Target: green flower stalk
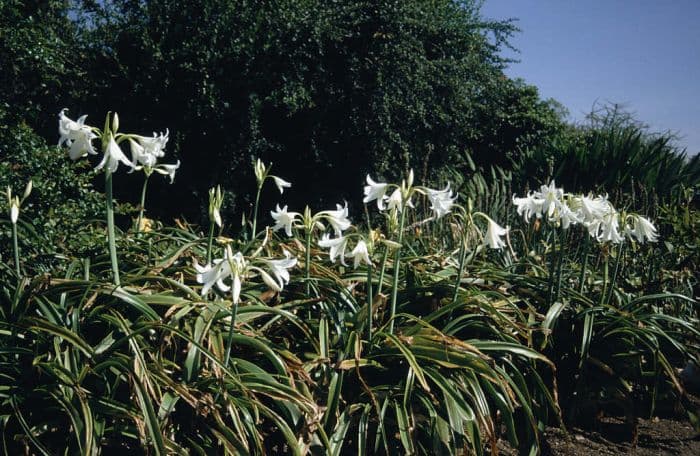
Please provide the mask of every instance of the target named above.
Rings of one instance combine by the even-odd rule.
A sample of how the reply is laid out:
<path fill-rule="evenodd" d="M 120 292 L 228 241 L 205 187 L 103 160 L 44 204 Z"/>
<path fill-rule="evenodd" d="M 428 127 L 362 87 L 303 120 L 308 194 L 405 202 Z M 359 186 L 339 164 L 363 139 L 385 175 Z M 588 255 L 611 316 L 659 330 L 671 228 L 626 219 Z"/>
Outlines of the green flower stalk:
<path fill-rule="evenodd" d="M 254 207 L 252 226 L 252 240 L 257 236 L 257 219 L 259 206 L 259 202 L 263 186 L 265 182 L 268 178 L 272 178 L 280 193 L 283 194 L 285 188 L 290 188 L 292 184 L 277 176 L 271 175 L 269 173 L 271 166 L 265 166 L 263 162 L 258 158 L 254 164 L 254 172 L 256 177 L 257 185 L 256 197 Z"/>
<path fill-rule="evenodd" d="M 209 190 L 209 217 L 210 223 L 207 247 L 207 264 L 211 263 L 212 256 L 213 238 L 215 226 L 222 228 L 222 220 L 220 210 L 223 204 L 223 194 L 220 186 L 218 186 Z"/>
<path fill-rule="evenodd" d="M 120 286 L 120 279 L 118 261 L 116 247 L 116 242 L 114 216 L 112 182 L 113 173 L 108 168 L 105 172 L 106 209 L 108 229 L 108 244 L 114 285 L 118 287 Z"/>
<path fill-rule="evenodd" d="M 404 202 L 401 207 L 400 221 L 398 227 L 397 243 L 399 244 L 394 254 L 393 274 L 390 307 L 390 313 L 389 334 L 393 334 L 394 330 L 394 317 L 396 313 L 396 309 L 398 293 L 398 286 L 400 270 L 400 263 L 404 229 L 406 213 L 406 202 Z"/>
<path fill-rule="evenodd" d="M 113 281 L 116 287 L 120 285 L 119 271 L 116 247 L 116 238 L 114 218 L 113 176 L 121 163 L 129 167 L 132 171 L 143 169 L 147 177 L 154 171 L 169 176 L 173 181 L 175 172 L 179 167 L 179 161 L 174 165 L 160 165 L 155 162 L 164 154 L 163 150 L 168 138 L 168 133 L 153 136 L 152 138 L 131 134 L 118 133 L 119 125 L 119 118 L 117 114 L 107 113 L 103 131 L 85 124 L 86 116 L 81 116 L 77 121 L 73 121 L 65 115 L 66 108 L 59 113 L 59 146 L 69 146 L 69 156 L 73 161 L 91 154 L 97 154 L 92 144 L 93 139 L 100 138 L 103 155 L 102 159 L 95 169 L 101 171 L 104 167 L 105 176 L 106 210 L 108 233 L 108 242 L 112 271 Z M 121 149 L 120 144 L 126 140 L 130 140 L 133 162 L 129 160 Z M 142 191 L 141 206 L 137 228 L 140 228 L 145 202 L 147 180 Z"/>
<path fill-rule="evenodd" d="M 17 276 L 21 276 L 21 271 L 19 255 L 18 235 L 17 224 L 19 218 L 20 210 L 22 204 L 30 194 L 32 189 L 32 181 L 30 180 L 27 184 L 22 198 L 21 199 L 17 196 L 13 196 L 11 187 L 7 186 L 7 194 L 10 219 L 12 226 L 13 248 L 15 269 Z"/>
<path fill-rule="evenodd" d="M 164 149 L 169 138 L 169 133 L 166 129 L 166 133 L 154 134 L 153 137 L 146 137 L 138 135 L 126 135 L 129 139 L 131 150 L 133 166 L 132 171 L 137 170 L 143 170 L 145 177 L 142 189 L 139 214 L 136 227 L 137 231 L 141 231 L 141 227 L 145 206 L 147 188 L 150 176 L 155 172 L 160 174 L 169 176 L 171 185 L 173 183 L 176 171 L 181 167 L 179 159 L 175 164 L 161 164 L 157 163 L 158 159 L 163 157 L 165 153 Z"/>
<path fill-rule="evenodd" d="M 136 229 L 139 234 L 143 226 L 142 225 L 143 216 L 145 209 L 145 205 L 147 188 L 150 176 L 150 174 L 146 174 L 144 180 L 142 188 L 140 203 L 139 208 L 139 214 L 137 220 Z"/>

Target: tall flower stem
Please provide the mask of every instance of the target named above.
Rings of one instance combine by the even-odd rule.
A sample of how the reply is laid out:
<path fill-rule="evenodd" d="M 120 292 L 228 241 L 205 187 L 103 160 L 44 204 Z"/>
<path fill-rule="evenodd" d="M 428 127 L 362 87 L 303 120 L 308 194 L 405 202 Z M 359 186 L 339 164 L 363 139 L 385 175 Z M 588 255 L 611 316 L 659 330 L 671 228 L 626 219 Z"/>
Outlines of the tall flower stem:
<path fill-rule="evenodd" d="M 603 283 L 601 292 L 600 301 L 599 305 L 601 306 L 605 303 L 605 299 L 607 295 L 607 291 L 609 271 L 609 253 L 605 252 L 604 266 L 604 270 Z"/>
<path fill-rule="evenodd" d="M 136 228 L 138 233 L 140 234 L 142 221 L 145 208 L 145 202 L 148 184 L 150 175 L 146 174 L 142 188 L 139 214 L 137 221 L 137 226 Z"/>
<path fill-rule="evenodd" d="M 557 244 L 557 233 L 555 228 L 552 232 L 552 250 L 550 258 L 549 278 L 547 303 L 550 307 L 553 303 L 553 299 L 555 279 L 555 275 L 557 260 L 556 252 Z"/>
<path fill-rule="evenodd" d="M 258 187 L 256 197 L 254 208 L 253 218 L 252 233 L 251 239 L 255 239 L 257 232 L 257 220 L 259 204 L 259 200 L 261 195 L 262 186 L 262 182 Z"/>
<path fill-rule="evenodd" d="M 389 247 L 385 245 L 384 251 L 381 264 L 380 273 L 378 281 L 378 287 L 377 294 L 381 294 L 385 275 L 386 268 L 386 264 L 388 257 L 389 251 Z"/>
<path fill-rule="evenodd" d="M 557 302 L 559 299 L 561 289 L 562 275 L 563 271 L 564 253 L 564 248 L 563 248 L 566 237 L 566 231 L 562 230 L 560 242 L 560 246 L 558 258 L 556 281 L 554 295 L 554 301 L 552 302 Z"/>
<path fill-rule="evenodd" d="M 207 247 L 207 264 L 211 264 L 212 255 L 213 239 L 214 231 L 215 227 L 215 223 L 212 221 L 210 224 Z"/>
<path fill-rule="evenodd" d="M 120 286 L 120 282 L 119 271 L 116 248 L 114 214 L 113 204 L 112 181 L 112 172 L 106 169 L 105 174 L 106 206 L 108 230 L 108 240 L 113 278 L 113 282 L 115 286 Z"/>
<path fill-rule="evenodd" d="M 590 239 L 589 236 L 585 236 L 584 245 L 584 250 L 583 248 L 584 253 L 580 276 L 579 281 L 579 294 L 583 294 L 585 282 L 585 277 L 588 260 L 590 243 Z"/>
<path fill-rule="evenodd" d="M 305 249 L 305 266 L 304 264 L 305 272 L 306 294 L 306 299 L 311 299 L 310 267 L 311 255 L 311 248 L 312 228 L 308 228 L 306 232 Z M 309 308 L 307 314 L 309 321 L 311 318 L 311 308 Z"/>
<path fill-rule="evenodd" d="M 392 285 L 391 303 L 390 312 L 389 334 L 393 334 L 394 328 L 394 318 L 396 310 L 398 291 L 398 287 L 400 268 L 400 262 L 403 238 L 403 233 L 405 221 L 406 209 L 406 203 L 402 204 L 401 216 L 399 225 L 398 240 L 398 244 L 400 244 L 396 249 L 394 260 L 394 273 Z"/>
<path fill-rule="evenodd" d="M 455 303 L 457 299 L 460 284 L 467 253 L 466 250 L 466 238 L 463 236 L 462 241 L 460 248 L 459 257 L 459 263 L 458 267 L 457 276 L 455 282 L 452 300 L 453 303 Z"/>
<path fill-rule="evenodd" d="M 608 304 L 612 300 L 614 289 L 617 279 L 620 265 L 624 251 L 624 244 L 620 243 L 615 261 L 612 279 L 610 283 L 607 300 Z"/>
<path fill-rule="evenodd" d="M 16 272 L 19 277 L 21 274 L 19 255 L 18 239 L 17 224 L 13 222 L 12 227 L 13 244 L 14 254 L 14 259 Z"/>
<path fill-rule="evenodd" d="M 228 367 L 229 362 L 232 348 L 233 334 L 234 334 L 235 324 L 237 317 L 238 307 L 238 303 L 234 302 L 231 314 L 229 328 L 227 345 L 225 353 L 224 362 L 224 366 Z"/>
<path fill-rule="evenodd" d="M 372 336 L 373 314 L 373 307 L 372 309 L 373 301 L 373 297 L 372 274 L 372 265 L 371 263 L 367 265 L 367 281 L 366 285 L 367 291 L 367 304 L 368 314 L 367 318 L 368 336 L 368 342 L 371 343 Z"/>

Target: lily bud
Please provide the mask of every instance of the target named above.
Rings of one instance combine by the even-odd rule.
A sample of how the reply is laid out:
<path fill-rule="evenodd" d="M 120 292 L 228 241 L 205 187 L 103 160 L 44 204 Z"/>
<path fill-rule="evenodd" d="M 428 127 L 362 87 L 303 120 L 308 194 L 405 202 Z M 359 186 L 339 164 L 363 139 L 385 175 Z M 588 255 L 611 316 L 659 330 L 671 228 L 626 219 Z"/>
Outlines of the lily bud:
<path fill-rule="evenodd" d="M 267 171 L 265 166 L 262 161 L 258 158 L 254 166 L 254 170 L 257 182 L 259 186 L 262 185 L 263 182 L 265 178 L 266 171 Z"/>
<path fill-rule="evenodd" d="M 112 132 L 115 133 L 118 131 L 119 125 L 119 118 L 117 113 L 115 112 L 112 118 Z"/>
<path fill-rule="evenodd" d="M 407 184 L 408 188 L 412 187 L 413 186 L 414 178 L 414 173 L 413 169 L 410 169 L 408 176 L 408 180 Z"/>
<path fill-rule="evenodd" d="M 18 198 L 14 197 L 11 201 L 10 208 L 10 219 L 12 223 L 12 224 L 16 224 L 18 220 L 20 203 Z"/>
<path fill-rule="evenodd" d="M 29 196 L 31 192 L 33 187 L 33 183 L 32 180 L 29 180 L 25 188 L 22 200 L 23 201 Z"/>
<path fill-rule="evenodd" d="M 102 142 L 103 150 L 106 146 L 111 136 L 111 135 L 107 134 L 110 132 L 110 117 L 111 111 L 106 114 L 105 122 L 102 134 Z"/>
<path fill-rule="evenodd" d="M 221 189 L 219 185 L 216 186 L 218 187 L 209 189 L 209 215 L 210 221 L 214 223 L 221 228 L 222 226 L 222 219 L 220 213 L 220 209 L 223 203 L 223 195 Z"/>

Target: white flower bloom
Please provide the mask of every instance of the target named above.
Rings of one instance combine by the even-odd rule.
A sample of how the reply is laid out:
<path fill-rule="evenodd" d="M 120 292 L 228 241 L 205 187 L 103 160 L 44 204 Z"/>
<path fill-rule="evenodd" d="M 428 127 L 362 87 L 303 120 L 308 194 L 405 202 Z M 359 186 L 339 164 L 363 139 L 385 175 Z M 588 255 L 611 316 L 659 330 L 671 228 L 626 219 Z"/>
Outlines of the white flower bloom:
<path fill-rule="evenodd" d="M 634 236 L 640 243 L 644 243 L 646 238 L 650 242 L 656 242 L 658 239 L 657 231 L 652 222 L 645 218 L 637 214 L 633 214 L 629 217 L 632 219 L 632 227 L 628 230 L 628 234 Z"/>
<path fill-rule="evenodd" d="M 513 195 L 512 201 L 517 207 L 517 211 L 518 215 L 523 216 L 525 221 L 529 223 L 530 217 L 534 215 L 539 218 L 542 212 L 544 200 L 535 196 L 531 193 L 529 193 L 525 198 L 519 198 Z"/>
<path fill-rule="evenodd" d="M 109 142 L 105 151 L 102 161 L 97 165 L 96 169 L 99 170 L 106 166 L 108 171 L 113 173 L 118 169 L 119 161 L 133 169 L 135 165 L 130 161 L 126 157 L 115 140 L 113 136 L 110 136 Z"/>
<path fill-rule="evenodd" d="M 426 189 L 427 195 L 431 203 L 431 210 L 434 210 L 436 220 L 449 213 L 457 198 L 450 189 L 449 182 L 444 190 L 440 190 Z"/>
<path fill-rule="evenodd" d="M 201 293 L 204 297 L 214 285 L 223 292 L 232 291 L 233 303 L 239 304 L 241 291 L 243 281 L 258 273 L 269 287 L 276 291 L 281 291 L 285 284 L 289 283 L 290 278 L 288 270 L 292 268 L 297 264 L 297 260 L 285 251 L 285 259 L 263 259 L 257 260 L 269 268 L 274 278 L 262 268 L 253 264 L 243 256 L 241 252 L 233 254 L 231 248 L 227 245 L 223 259 L 214 260 L 214 265 L 200 266 L 195 263 L 194 265 L 198 273 L 196 277 L 197 281 L 203 285 Z M 232 282 L 229 286 L 224 280 L 228 279 Z"/>
<path fill-rule="evenodd" d="M 581 197 L 575 197 L 572 204 L 582 217 L 584 224 L 588 224 L 600 222 L 605 215 L 612 209 L 613 210 L 612 206 L 606 198 L 599 196 L 595 198 L 588 196 L 583 196 Z"/>
<path fill-rule="evenodd" d="M 386 197 L 385 194 L 388 188 L 388 183 L 380 183 L 374 182 L 368 174 L 366 177 L 367 184 L 364 188 L 364 194 L 363 203 L 367 203 L 372 201 L 377 200 L 377 206 L 380 211 L 385 209 L 384 201 Z"/>
<path fill-rule="evenodd" d="M 371 261 L 367 247 L 367 246 L 364 240 L 360 240 L 352 251 L 348 256 L 354 259 L 354 268 L 356 268 L 362 263 L 369 265 L 371 264 Z"/>
<path fill-rule="evenodd" d="M 132 154 L 132 160 L 135 165 L 139 164 L 145 167 L 150 168 L 155 167 L 158 159 L 164 156 L 164 149 L 169 138 L 169 132 L 167 129 L 165 134 L 161 133 L 159 134 L 153 133 L 153 137 L 134 136 L 135 139 L 130 139 L 131 150 Z"/>
<path fill-rule="evenodd" d="M 207 294 L 215 284 L 222 292 L 227 292 L 232 289 L 233 304 L 238 304 L 240 300 L 241 285 L 247 269 L 248 263 L 240 251 L 233 255 L 231 247 L 227 245 L 223 259 L 214 260 L 214 265 L 209 265 L 202 267 L 196 264 L 194 265 L 198 272 L 196 278 L 197 282 L 203 284 L 201 292 L 203 296 Z M 231 286 L 227 285 L 224 280 L 231 278 Z"/>
<path fill-rule="evenodd" d="M 280 192 L 280 194 L 283 194 L 284 188 L 289 188 L 293 185 L 291 183 L 284 180 L 276 176 L 271 176 L 275 184 Z"/>
<path fill-rule="evenodd" d="M 401 191 L 398 187 L 387 199 L 387 208 L 390 210 L 396 209 L 400 212 L 402 209 L 402 196 Z"/>
<path fill-rule="evenodd" d="M 606 242 L 619 243 L 625 240 L 619 232 L 619 214 L 613 209 L 604 216 L 600 222 L 600 232 L 597 238 L 599 242 Z"/>
<path fill-rule="evenodd" d="M 285 259 L 269 260 L 262 260 L 271 271 L 275 279 L 274 281 L 268 282 L 269 275 L 261 274 L 263 278 L 270 287 L 276 291 L 281 291 L 284 285 L 289 283 L 290 277 L 288 270 L 297 265 L 297 259 L 291 256 L 289 252 L 284 250 Z M 261 270 L 260 272 L 265 272 Z"/>
<path fill-rule="evenodd" d="M 564 193 L 562 188 L 557 188 L 553 179 L 549 185 L 542 185 L 539 192 L 535 195 L 542 200 L 542 213 L 546 214 L 550 219 L 553 215 L 555 210 L 559 208 Z"/>
<path fill-rule="evenodd" d="M 506 246 L 506 243 L 500 238 L 508 233 L 508 229 L 502 227 L 490 218 L 487 217 L 488 221 L 488 226 L 487 231 L 484 237 L 484 243 L 493 249 L 500 249 Z"/>
<path fill-rule="evenodd" d="M 180 165 L 179 159 L 176 164 L 164 164 L 156 165 L 153 170 L 160 174 L 169 176 L 171 185 L 174 182 L 175 172 L 179 169 Z"/>
<path fill-rule="evenodd" d="M 347 266 L 345 262 L 345 252 L 347 244 L 347 237 L 341 236 L 331 239 L 329 234 L 327 233 L 323 235 L 322 239 L 318 241 L 319 246 L 323 248 L 330 248 L 329 255 L 331 262 L 335 263 L 336 257 L 340 256 L 340 261 L 342 265 Z"/>
<path fill-rule="evenodd" d="M 59 133 L 60 137 L 58 147 L 65 145 L 69 146 L 69 156 L 72 160 L 76 160 L 89 154 L 97 154 L 92 145 L 91 141 L 98 136 L 93 132 L 91 127 L 84 124 L 87 115 L 83 115 L 76 122 L 70 119 L 63 113 L 67 110 L 64 107 L 59 114 Z"/>
<path fill-rule="evenodd" d="M 563 201 L 559 206 L 557 214 L 558 218 L 561 223 L 561 227 L 566 230 L 569 226 L 574 224 L 581 223 L 582 220 L 579 214 L 571 210 L 569 206 Z"/>
<path fill-rule="evenodd" d="M 287 210 L 288 206 L 286 205 L 281 209 L 278 203 L 276 206 L 276 211 L 271 211 L 270 213 L 272 217 L 275 221 L 275 225 L 272 227 L 274 232 L 284 227 L 285 232 L 288 237 L 292 237 L 292 227 L 297 218 L 301 214 L 294 212 L 288 212 Z"/>
<path fill-rule="evenodd" d="M 320 212 L 318 215 L 323 217 L 330 223 L 334 230 L 337 236 L 341 236 L 343 231 L 347 229 L 351 226 L 351 222 L 348 218 L 348 207 L 346 202 L 344 207 L 336 203 L 336 210 L 329 210 Z"/>

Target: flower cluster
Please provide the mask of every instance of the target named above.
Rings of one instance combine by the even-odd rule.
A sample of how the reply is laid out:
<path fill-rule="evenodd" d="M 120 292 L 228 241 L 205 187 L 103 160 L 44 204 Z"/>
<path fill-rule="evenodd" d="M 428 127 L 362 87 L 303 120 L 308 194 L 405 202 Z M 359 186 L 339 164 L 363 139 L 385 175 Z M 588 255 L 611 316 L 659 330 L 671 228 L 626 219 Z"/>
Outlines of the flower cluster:
<path fill-rule="evenodd" d="M 413 208 L 412 198 L 414 194 L 424 195 L 431 204 L 430 208 L 433 214 L 429 220 L 437 220 L 453 211 L 458 197 L 450 188 L 449 182 L 442 191 L 422 186 L 413 186 L 414 176 L 412 169 L 405 180 L 400 185 L 376 182 L 367 174 L 366 179 L 367 184 L 364 188 L 364 203 L 376 201 L 378 209 L 383 212 L 388 211 L 393 214 L 403 211 L 405 207 Z M 475 213 L 487 222 L 486 232 L 483 236 L 483 243 L 494 249 L 501 249 L 507 245 L 503 239 L 508 234 L 508 228 L 503 228 L 492 219 L 483 213 Z"/>
<path fill-rule="evenodd" d="M 404 202 L 406 207 L 414 207 L 411 199 L 414 192 L 427 196 L 436 220 L 451 212 L 457 198 L 450 189 L 449 182 L 444 190 L 437 190 L 421 186 L 413 186 L 414 175 L 412 169 L 409 173 L 407 181 L 403 181 L 401 185 L 375 182 L 368 174 L 366 177 L 367 184 L 364 188 L 364 195 L 363 202 L 368 203 L 376 200 L 379 211 L 394 210 L 401 212 L 404 208 Z"/>
<path fill-rule="evenodd" d="M 241 252 L 233 253 L 231 247 L 227 245 L 224 252 L 224 257 L 220 259 L 215 259 L 211 265 L 201 266 L 195 263 L 195 267 L 198 272 L 196 278 L 197 282 L 203 285 L 200 293 L 204 296 L 215 286 L 224 293 L 231 291 L 234 305 L 239 303 L 242 285 L 244 281 L 259 275 L 270 288 L 276 291 L 281 291 L 285 284 L 289 283 L 290 278 L 288 270 L 294 267 L 297 263 L 297 259 L 291 256 L 288 251 L 284 251 L 285 258 L 279 259 L 273 259 L 255 258 L 255 254 L 252 258 L 245 258 Z M 230 279 L 230 284 L 225 283 Z M 261 265 L 265 267 L 266 271 Z"/>
<path fill-rule="evenodd" d="M 549 185 L 542 185 L 538 191 L 528 193 L 525 197 L 519 197 L 513 196 L 513 202 L 516 206 L 518 214 L 522 216 L 527 223 L 533 216 L 539 219 L 544 219 L 564 229 L 568 229 L 572 225 L 580 224 L 586 228 L 590 236 L 600 243 L 622 243 L 626 238 L 635 239 L 642 244 L 646 241 L 655 242 L 658 238 L 657 232 L 652 222 L 644 217 L 637 214 L 627 214 L 621 213 L 608 201 L 607 196 L 578 195 L 566 193 L 552 181 Z"/>
<path fill-rule="evenodd" d="M 69 149 L 69 157 L 74 161 L 90 154 L 97 155 L 92 143 L 94 139 L 102 138 L 103 158 L 96 167 L 97 170 L 105 169 L 112 173 L 116 172 L 120 163 L 130 167 L 130 171 L 141 170 L 148 176 L 154 171 L 160 174 L 169 176 L 172 184 L 176 171 L 180 165 L 179 161 L 175 164 L 157 164 L 158 159 L 164 157 L 164 149 L 167 143 L 169 132 L 158 134 L 154 133 L 152 138 L 138 135 L 117 133 L 119 122 L 117 113 L 113 115 L 111 125 L 107 121 L 103 131 L 85 124 L 87 115 L 80 116 L 76 122 L 65 115 L 66 109 L 62 109 L 59 114 L 59 147 L 66 145 Z M 129 140 L 132 158 L 130 161 L 122 150 L 120 145 L 124 140 Z"/>

